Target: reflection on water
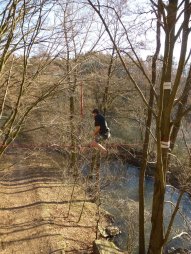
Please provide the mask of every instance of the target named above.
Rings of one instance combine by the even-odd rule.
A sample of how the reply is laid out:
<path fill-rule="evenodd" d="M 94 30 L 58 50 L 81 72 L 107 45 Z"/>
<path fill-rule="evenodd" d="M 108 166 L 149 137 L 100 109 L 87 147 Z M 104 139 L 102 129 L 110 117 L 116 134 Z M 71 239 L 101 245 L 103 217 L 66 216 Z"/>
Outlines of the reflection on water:
<path fill-rule="evenodd" d="M 115 224 L 119 227 L 123 233 L 116 237 L 115 241 L 121 248 L 126 249 L 127 245 L 133 243 L 134 247 L 138 242 L 138 195 L 139 173 L 139 169 L 135 167 L 127 165 L 117 162 L 109 162 L 111 163 L 102 165 L 101 170 L 101 177 L 102 203 L 104 208 L 116 217 Z M 189 196 L 185 194 L 182 199 L 180 207 L 180 213 L 176 216 L 172 234 L 171 238 L 172 237 L 183 231 L 191 231 L 191 201 Z M 151 224 L 150 223 L 150 216 L 152 203 L 153 183 L 153 179 L 150 177 L 146 177 L 145 186 L 145 203 L 146 207 L 145 211 L 146 227 L 146 231 L 147 245 L 148 242 Z M 170 216 L 172 214 L 174 207 L 172 204 L 176 204 L 179 194 L 178 190 L 169 186 L 166 189 L 166 193 L 165 200 L 172 203 L 166 203 L 164 212 L 165 216 L 165 228 L 168 225 Z M 185 247 L 191 249 L 191 244 L 189 244 Z M 137 253 L 136 247 L 133 252 Z M 129 232 L 129 238 L 127 237 Z"/>

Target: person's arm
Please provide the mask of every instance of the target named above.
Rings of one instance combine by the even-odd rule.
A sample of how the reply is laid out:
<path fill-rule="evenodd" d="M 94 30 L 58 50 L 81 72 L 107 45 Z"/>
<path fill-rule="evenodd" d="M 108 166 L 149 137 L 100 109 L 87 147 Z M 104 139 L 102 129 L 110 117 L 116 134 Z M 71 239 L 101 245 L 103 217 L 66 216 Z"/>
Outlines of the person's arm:
<path fill-rule="evenodd" d="M 95 126 L 95 130 L 94 131 L 93 136 L 96 136 L 98 133 L 99 135 L 100 127 L 101 126 Z"/>

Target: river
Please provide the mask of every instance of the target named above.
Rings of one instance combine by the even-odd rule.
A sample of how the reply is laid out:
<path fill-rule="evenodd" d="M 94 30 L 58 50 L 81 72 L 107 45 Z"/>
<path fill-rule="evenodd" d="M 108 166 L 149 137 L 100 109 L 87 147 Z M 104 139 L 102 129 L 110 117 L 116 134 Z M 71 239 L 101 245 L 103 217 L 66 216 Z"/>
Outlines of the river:
<path fill-rule="evenodd" d="M 138 194 L 139 174 L 139 169 L 131 165 L 124 164 L 116 161 L 101 164 L 101 193 L 102 207 L 115 217 L 114 224 L 118 226 L 122 233 L 114 238 L 114 242 L 122 249 L 128 249 L 130 253 L 138 253 L 137 247 L 138 239 L 138 202 L 139 198 Z M 181 202 L 179 211 L 176 216 L 171 235 L 168 243 L 166 246 L 166 250 L 170 250 L 172 247 L 176 248 L 185 248 L 191 250 L 191 238 L 185 234 L 184 237 L 174 237 L 183 232 L 187 232 L 191 233 L 191 200 L 188 194 L 184 194 Z M 150 219 L 152 202 L 153 186 L 153 177 L 146 177 L 145 182 L 145 216 L 146 224 L 145 222 L 146 234 L 146 244 L 148 244 L 149 237 L 151 226 Z M 164 222 L 165 228 L 166 228 L 174 208 L 172 204 L 176 204 L 179 194 L 178 190 L 171 186 L 167 186 L 166 189 L 164 215 L 165 213 Z"/>

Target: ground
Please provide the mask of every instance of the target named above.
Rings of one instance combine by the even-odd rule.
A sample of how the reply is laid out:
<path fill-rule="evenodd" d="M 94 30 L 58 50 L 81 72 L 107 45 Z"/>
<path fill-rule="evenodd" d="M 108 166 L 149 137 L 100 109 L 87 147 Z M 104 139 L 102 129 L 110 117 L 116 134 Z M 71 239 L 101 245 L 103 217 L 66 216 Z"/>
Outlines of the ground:
<path fill-rule="evenodd" d="M 74 185 L 74 180 L 67 175 L 62 163 L 60 163 L 62 159 L 61 154 L 56 159 L 43 151 L 23 151 L 16 149 L 11 149 L 0 161 L 0 183 L 1 187 L 0 192 L 0 254 L 37 254 L 44 253 L 42 254 L 81 253 L 87 254 L 92 252 L 92 244 L 96 237 L 97 222 L 98 218 L 96 205 L 90 200 L 86 194 L 86 184 L 81 182 Z M 103 211 L 101 218 L 101 224 L 105 225 L 107 221 Z"/>

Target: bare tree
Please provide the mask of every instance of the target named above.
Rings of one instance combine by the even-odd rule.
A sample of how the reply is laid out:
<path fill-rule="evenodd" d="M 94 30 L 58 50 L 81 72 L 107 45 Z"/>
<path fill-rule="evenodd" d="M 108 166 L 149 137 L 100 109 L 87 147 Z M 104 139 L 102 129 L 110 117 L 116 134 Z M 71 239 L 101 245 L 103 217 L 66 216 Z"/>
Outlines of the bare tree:
<path fill-rule="evenodd" d="M 148 111 L 148 116 L 146 133 L 144 145 L 144 155 L 142 169 L 142 176 L 140 182 L 140 195 L 141 199 L 140 208 L 140 240 L 139 245 L 140 253 L 145 253 L 144 237 L 143 233 L 144 229 L 143 221 L 144 217 L 143 209 L 144 205 L 143 198 L 143 189 L 144 170 L 147 164 L 147 160 L 149 137 L 148 132 L 151 122 L 151 115 L 153 115 L 155 120 L 156 131 L 157 159 L 153 199 L 152 215 L 151 219 L 152 227 L 148 252 L 157 254 L 162 253 L 163 246 L 167 240 L 165 236 L 169 235 L 169 231 L 164 233 L 163 221 L 164 200 L 166 181 L 166 175 L 169 164 L 169 149 L 172 136 L 175 143 L 176 135 L 172 134 L 172 127 L 180 123 L 183 115 L 187 113 L 191 108 L 187 105 L 187 100 L 184 94 L 188 94 L 188 89 L 189 71 L 186 84 L 180 93 L 181 81 L 185 77 L 184 69 L 190 57 L 188 44 L 188 40 L 190 32 L 189 22 L 190 18 L 190 1 L 170 1 L 166 2 L 160 1 L 151 1 L 151 5 L 156 16 L 157 23 L 156 36 L 157 45 L 155 54 L 153 58 L 152 71 L 152 78 L 148 76 L 137 54 L 134 46 L 131 41 L 127 28 L 115 9 L 113 2 L 101 3 L 97 1 L 97 4 L 92 1 L 88 0 L 89 5 L 93 8 L 100 18 L 104 25 L 109 37 L 115 48 L 129 78 L 139 93 L 145 105 L 151 111 Z M 137 82 L 136 78 L 126 64 L 120 49 L 116 44 L 108 23 L 107 23 L 102 14 L 105 8 L 113 11 L 121 21 L 121 26 L 123 27 L 127 42 L 133 52 L 133 56 L 128 54 L 129 57 L 141 72 L 147 81 L 151 88 L 150 101 L 145 97 L 141 88 Z M 156 61 L 158 57 L 160 44 L 160 26 L 165 36 L 163 62 L 160 77 L 155 86 L 156 79 Z M 175 46 L 179 37 L 181 38 L 181 50 L 176 71 L 173 68 L 173 57 L 175 53 Z M 184 113 L 177 111 L 175 105 L 184 97 L 181 108 Z M 173 111 L 177 112 L 175 121 L 173 121 Z M 176 72 L 174 81 L 172 78 L 172 70 Z M 181 99 L 176 100 L 177 96 Z M 155 106 L 152 105 L 155 100 Z"/>
<path fill-rule="evenodd" d="M 1 91 L 1 108 L 0 115 L 2 120 L 1 123 L 1 138 L 2 142 L 0 150 L 1 155 L 5 150 L 13 141 L 17 136 L 24 122 L 31 111 L 41 102 L 53 93 L 54 93 L 62 80 L 59 80 L 47 86 L 41 74 L 45 71 L 48 65 L 52 62 L 54 57 L 49 54 L 42 56 L 40 61 L 36 62 L 34 56 L 37 49 L 44 43 L 44 48 L 48 52 L 53 51 L 52 43 L 48 43 L 47 41 L 52 35 L 51 31 L 47 31 L 46 37 L 42 32 L 45 26 L 46 20 L 52 7 L 49 1 L 11 1 L 1 1 L 1 26 L 0 24 L 1 32 L 0 38 L 1 46 L 0 69 L 1 83 L 0 87 Z"/>
<path fill-rule="evenodd" d="M 84 81 L 81 72 L 81 67 L 87 60 L 92 51 L 94 50 L 103 33 L 102 28 L 92 41 L 88 40 L 88 36 L 92 33 L 93 26 L 94 16 L 90 10 L 85 13 L 84 8 L 85 7 L 83 3 L 75 3 L 72 1 L 67 1 L 66 3 L 63 1 L 58 1 L 57 10 L 57 16 L 59 20 L 57 26 L 59 28 L 58 35 L 62 49 L 60 56 L 62 59 L 62 64 L 60 64 L 60 68 L 63 70 L 67 77 L 67 83 L 69 107 L 69 119 L 70 123 L 69 130 L 70 136 L 71 156 L 71 168 L 75 175 L 77 173 L 76 162 L 76 151 L 80 141 L 78 137 L 81 136 L 82 127 L 81 129 L 83 113 L 78 110 L 80 103 L 80 88 L 82 88 Z M 88 55 L 83 53 L 88 52 Z"/>

